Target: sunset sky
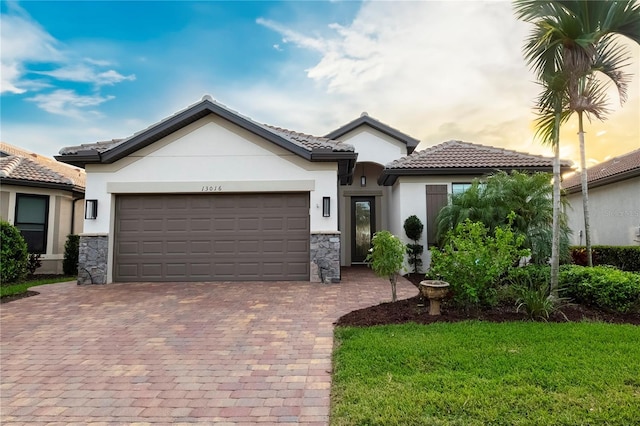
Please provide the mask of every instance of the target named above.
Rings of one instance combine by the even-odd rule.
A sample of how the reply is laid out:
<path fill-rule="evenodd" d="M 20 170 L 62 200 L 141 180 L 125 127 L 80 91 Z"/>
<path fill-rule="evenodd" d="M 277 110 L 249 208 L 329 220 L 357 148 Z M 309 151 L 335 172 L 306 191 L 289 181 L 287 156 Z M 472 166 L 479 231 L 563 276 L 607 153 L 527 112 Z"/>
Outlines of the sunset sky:
<path fill-rule="evenodd" d="M 128 136 L 200 100 L 205 93 L 254 120 L 318 135 L 325 134 L 367 111 L 369 115 L 421 140 L 418 150 L 452 139 L 548 155 L 551 151 L 533 139 L 533 104 L 539 89 L 522 56 L 522 44 L 531 27 L 515 19 L 510 2 L 453 1 L 400 2 L 306 1 L 277 2 L 1 2 L 1 140 L 52 157 L 64 146 Z M 640 147 L 640 48 L 629 43 L 631 82 L 628 100 L 622 108 L 613 90 L 608 121 L 586 123 L 587 154 L 592 164 Z M 573 120 L 562 131 L 561 156 L 579 163 L 577 125 Z"/>

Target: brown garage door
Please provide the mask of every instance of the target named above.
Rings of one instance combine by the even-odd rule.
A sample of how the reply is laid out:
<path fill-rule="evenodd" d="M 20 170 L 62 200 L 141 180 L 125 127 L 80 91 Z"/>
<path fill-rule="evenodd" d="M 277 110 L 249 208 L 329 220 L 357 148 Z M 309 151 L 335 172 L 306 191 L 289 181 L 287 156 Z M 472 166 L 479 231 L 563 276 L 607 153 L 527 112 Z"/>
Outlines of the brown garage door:
<path fill-rule="evenodd" d="M 114 280 L 118 282 L 157 281 L 230 281 L 253 280 L 309 280 L 309 193 L 283 193 L 281 194 L 123 195 L 117 197 L 114 266 Z"/>

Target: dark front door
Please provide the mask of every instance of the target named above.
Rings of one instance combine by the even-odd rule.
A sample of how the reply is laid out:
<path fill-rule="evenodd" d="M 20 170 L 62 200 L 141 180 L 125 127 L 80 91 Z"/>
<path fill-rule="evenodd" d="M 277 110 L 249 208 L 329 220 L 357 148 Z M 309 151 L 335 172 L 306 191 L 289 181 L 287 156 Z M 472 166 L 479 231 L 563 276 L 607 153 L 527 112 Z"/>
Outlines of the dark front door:
<path fill-rule="evenodd" d="M 351 197 L 351 225 L 352 233 L 351 237 L 352 245 L 351 249 L 352 256 L 351 263 L 363 263 L 371 246 L 371 239 L 375 231 L 375 197 Z"/>

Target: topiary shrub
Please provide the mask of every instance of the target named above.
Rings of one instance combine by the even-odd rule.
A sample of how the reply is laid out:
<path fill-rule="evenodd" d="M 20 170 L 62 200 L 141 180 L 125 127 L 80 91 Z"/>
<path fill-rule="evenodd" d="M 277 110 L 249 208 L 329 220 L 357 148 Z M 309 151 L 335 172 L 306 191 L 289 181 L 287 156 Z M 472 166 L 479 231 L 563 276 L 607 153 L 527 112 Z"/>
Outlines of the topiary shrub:
<path fill-rule="evenodd" d="M 77 235 L 69 234 L 65 243 L 64 257 L 63 264 L 63 271 L 64 275 L 73 276 L 77 276 L 78 272 L 79 246 L 79 241 L 80 237 Z"/>
<path fill-rule="evenodd" d="M 404 223 L 404 229 L 408 238 L 413 241 L 413 244 L 407 244 L 408 263 L 413 267 L 413 272 L 417 274 L 420 272 L 422 261 L 421 256 L 424 250 L 423 245 L 418 244 L 422 234 L 424 227 L 422 222 L 415 214 L 407 218 Z"/>
<path fill-rule="evenodd" d="M 14 226 L 5 221 L 0 221 L 0 284 L 5 284 L 19 281 L 25 277 L 27 270 L 28 254 L 27 245 L 20 231 Z"/>
<path fill-rule="evenodd" d="M 605 310 L 623 313 L 634 311 L 640 311 L 640 274 L 622 271 L 610 266 L 603 266 L 585 267 L 574 265 L 562 265 L 560 272 L 559 280 L 561 286 L 566 288 L 566 295 L 572 298 L 575 302 L 599 308 Z"/>

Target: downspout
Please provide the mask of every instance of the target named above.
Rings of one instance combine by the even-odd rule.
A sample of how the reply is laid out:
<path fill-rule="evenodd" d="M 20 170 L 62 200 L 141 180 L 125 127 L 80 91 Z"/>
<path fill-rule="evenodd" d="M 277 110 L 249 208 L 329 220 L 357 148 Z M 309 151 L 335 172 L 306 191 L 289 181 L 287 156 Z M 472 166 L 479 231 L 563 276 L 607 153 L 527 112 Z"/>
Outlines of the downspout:
<path fill-rule="evenodd" d="M 72 235 L 74 234 L 75 214 L 75 210 L 76 202 L 80 200 L 84 199 L 84 195 L 80 198 L 72 198 L 72 210 L 71 215 L 70 234 Z"/>

